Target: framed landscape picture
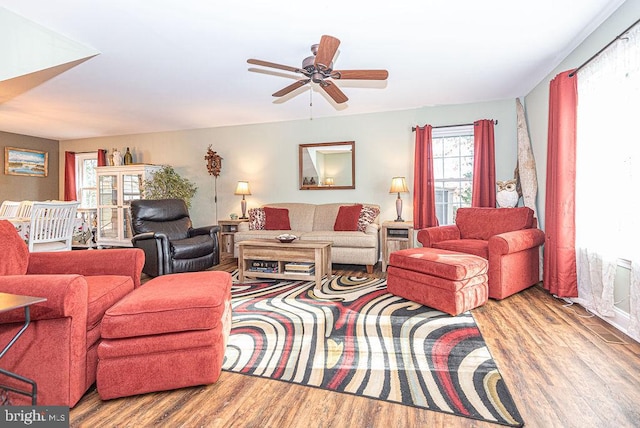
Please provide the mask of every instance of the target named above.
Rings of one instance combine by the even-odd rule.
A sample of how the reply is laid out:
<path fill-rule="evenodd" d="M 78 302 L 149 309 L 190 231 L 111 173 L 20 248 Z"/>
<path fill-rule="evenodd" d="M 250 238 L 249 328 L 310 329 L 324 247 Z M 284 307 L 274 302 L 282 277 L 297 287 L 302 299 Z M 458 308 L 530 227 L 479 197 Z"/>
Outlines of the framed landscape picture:
<path fill-rule="evenodd" d="M 4 172 L 8 175 L 19 175 L 28 176 L 47 177 L 48 173 L 48 152 L 34 150 L 9 147 L 5 147 L 5 158 Z"/>

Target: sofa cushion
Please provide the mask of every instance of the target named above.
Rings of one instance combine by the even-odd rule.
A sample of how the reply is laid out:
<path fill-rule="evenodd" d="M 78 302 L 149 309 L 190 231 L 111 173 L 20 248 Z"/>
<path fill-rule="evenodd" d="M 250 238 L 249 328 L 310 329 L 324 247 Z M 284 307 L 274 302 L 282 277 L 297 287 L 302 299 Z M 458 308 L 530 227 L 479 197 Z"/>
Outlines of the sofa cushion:
<path fill-rule="evenodd" d="M 340 206 L 334 225 L 334 231 L 358 231 L 358 223 L 360 215 L 362 209 L 362 205 L 358 204 L 354 205 Z"/>
<path fill-rule="evenodd" d="M 460 235 L 462 239 L 478 239 L 487 240 L 492 236 L 507 232 L 525 229 L 533 227 L 534 221 L 533 210 L 527 207 L 520 207 L 516 208 L 458 208 L 456 215 L 456 224 L 460 230 Z"/>
<path fill-rule="evenodd" d="M 376 207 L 368 206 L 362 206 L 361 213 L 360 211 L 358 222 L 358 230 L 365 232 L 368 226 L 373 223 L 380 213 L 380 209 Z"/>
<path fill-rule="evenodd" d="M 376 246 L 378 237 L 372 234 L 366 234 L 359 231 L 342 231 L 338 232 L 318 231 L 306 232 L 300 236 L 300 241 L 331 241 L 333 248 L 341 247 L 352 248 L 373 248 Z"/>
<path fill-rule="evenodd" d="M 249 216 L 249 230 L 265 230 L 265 213 L 263 208 L 253 208 L 248 210 Z"/>
<path fill-rule="evenodd" d="M 289 210 L 285 208 L 264 207 L 265 217 L 265 230 L 291 230 L 291 227 L 289 219 Z"/>
<path fill-rule="evenodd" d="M 20 237 L 13 224 L 6 220 L 0 220 L 0 242 L 2 242 L 4 251 L 0 261 L 0 275 L 26 275 L 29 261 L 29 253 L 27 245 Z"/>

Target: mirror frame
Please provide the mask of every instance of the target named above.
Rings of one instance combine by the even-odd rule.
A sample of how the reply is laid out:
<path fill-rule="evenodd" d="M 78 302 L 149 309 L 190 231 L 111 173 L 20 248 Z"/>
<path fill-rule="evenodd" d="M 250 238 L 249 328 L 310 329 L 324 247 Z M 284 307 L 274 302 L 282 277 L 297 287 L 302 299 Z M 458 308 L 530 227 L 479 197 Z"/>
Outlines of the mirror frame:
<path fill-rule="evenodd" d="M 345 142 L 332 142 L 322 143 L 300 144 L 299 147 L 299 190 L 330 190 L 351 189 L 355 189 L 355 141 L 349 141 Z M 342 185 L 322 186 L 317 184 L 309 185 L 304 184 L 303 169 L 303 157 L 305 149 L 312 148 L 318 148 L 327 147 L 330 146 L 349 146 L 351 153 L 351 185 Z"/>

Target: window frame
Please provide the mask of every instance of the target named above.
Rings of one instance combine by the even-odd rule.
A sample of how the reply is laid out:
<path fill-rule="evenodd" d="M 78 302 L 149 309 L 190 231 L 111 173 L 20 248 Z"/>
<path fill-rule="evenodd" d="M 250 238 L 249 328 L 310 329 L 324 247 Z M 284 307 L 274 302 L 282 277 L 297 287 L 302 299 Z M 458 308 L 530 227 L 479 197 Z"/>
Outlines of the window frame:
<path fill-rule="evenodd" d="M 85 186 L 84 162 L 90 160 L 94 160 L 97 167 L 97 152 L 88 152 L 84 153 L 76 153 L 75 157 L 76 167 L 76 175 L 75 179 L 76 183 L 76 196 L 80 204 L 79 208 L 97 208 L 97 186 L 96 185 L 89 187 Z M 94 206 L 89 206 L 83 205 L 84 201 L 83 195 L 85 191 L 93 191 L 95 194 L 94 200 L 96 203 Z"/>
<path fill-rule="evenodd" d="M 448 225 L 455 224 L 455 215 L 459 207 L 471 207 L 471 197 L 469 193 L 469 203 L 464 203 L 460 195 L 456 198 L 455 193 L 449 194 L 454 189 L 448 189 L 444 184 L 454 182 L 458 183 L 458 189 L 466 188 L 473 189 L 473 176 L 474 150 L 473 146 L 474 138 L 474 124 L 468 125 L 459 125 L 432 129 L 432 153 L 434 165 L 434 174 L 436 209 L 436 215 L 440 225 Z M 436 140 L 457 137 L 470 137 L 472 150 L 470 154 L 461 154 L 461 145 L 456 156 L 435 153 L 436 145 Z M 445 168 L 445 163 L 447 159 L 458 159 L 458 169 L 460 173 L 458 177 L 440 177 L 436 176 L 436 171 L 442 171 L 444 176 Z M 471 158 L 471 176 L 467 178 L 462 176 L 463 166 L 462 167 L 463 160 Z M 438 167 L 435 163 L 440 161 L 443 163 Z M 462 187 L 466 183 L 469 187 Z M 440 199 L 438 197 L 440 191 Z"/>

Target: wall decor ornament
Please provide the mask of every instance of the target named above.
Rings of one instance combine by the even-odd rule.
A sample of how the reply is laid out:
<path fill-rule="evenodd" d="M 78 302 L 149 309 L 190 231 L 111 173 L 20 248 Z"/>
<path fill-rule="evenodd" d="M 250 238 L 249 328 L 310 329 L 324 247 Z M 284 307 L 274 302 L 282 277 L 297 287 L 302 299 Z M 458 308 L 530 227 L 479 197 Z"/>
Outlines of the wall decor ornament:
<path fill-rule="evenodd" d="M 25 176 L 48 177 L 48 152 L 26 149 L 10 147 L 5 147 L 4 172 L 7 175 L 20 175 Z"/>
<path fill-rule="evenodd" d="M 204 158 L 207 160 L 207 168 L 209 175 L 213 175 L 217 177 L 221 174 L 222 160 L 223 158 L 217 154 L 218 153 L 212 150 L 212 145 L 209 145 L 208 150 L 207 148 L 207 153 Z"/>

